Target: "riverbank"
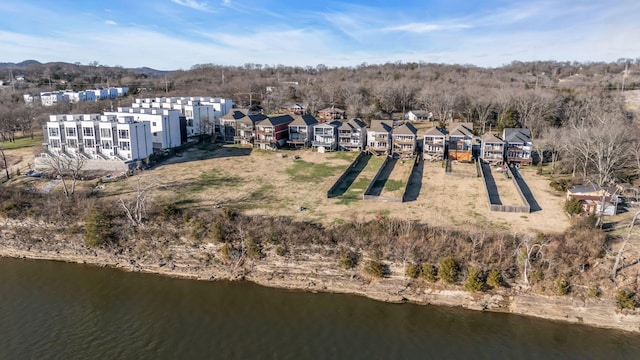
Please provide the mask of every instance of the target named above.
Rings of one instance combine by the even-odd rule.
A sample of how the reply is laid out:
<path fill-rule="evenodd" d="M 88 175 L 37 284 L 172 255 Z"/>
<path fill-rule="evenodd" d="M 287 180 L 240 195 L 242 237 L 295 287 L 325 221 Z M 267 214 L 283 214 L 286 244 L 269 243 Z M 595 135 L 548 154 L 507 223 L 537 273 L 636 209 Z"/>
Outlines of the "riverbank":
<path fill-rule="evenodd" d="M 466 291 L 460 286 L 451 286 L 407 278 L 404 274 L 404 265 L 387 262 L 390 276 L 380 279 L 367 278 L 359 269 L 347 270 L 337 267 L 335 258 L 322 255 L 324 249 L 319 246 L 299 247 L 289 252 L 297 255 L 284 256 L 268 255 L 262 260 L 254 260 L 247 258 L 234 262 L 222 261 L 213 254 L 219 253 L 219 245 L 207 244 L 196 246 L 174 246 L 171 250 L 171 256 L 146 256 L 147 254 L 136 254 L 134 249 L 116 249 L 108 250 L 87 248 L 78 237 L 65 241 L 36 241 L 28 244 L 17 234 L 4 230 L 0 244 L 0 256 L 7 257 L 40 260 L 49 260 L 88 264 L 127 271 L 148 273 L 180 278 L 203 280 L 215 280 L 248 281 L 265 286 L 316 292 L 329 292 L 355 294 L 381 301 L 397 303 L 405 302 L 460 307 L 473 310 L 502 312 L 632 332 L 640 333 L 640 316 L 637 311 L 617 311 L 614 298 L 604 295 L 598 298 L 581 298 L 573 296 L 550 296 L 542 295 L 517 287 L 474 293 Z"/>

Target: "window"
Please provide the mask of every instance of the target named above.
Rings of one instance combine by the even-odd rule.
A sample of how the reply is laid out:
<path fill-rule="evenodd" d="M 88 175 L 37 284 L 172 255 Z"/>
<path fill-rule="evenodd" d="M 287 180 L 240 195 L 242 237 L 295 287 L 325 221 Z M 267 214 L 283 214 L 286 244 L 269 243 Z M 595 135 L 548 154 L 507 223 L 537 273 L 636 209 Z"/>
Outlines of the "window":
<path fill-rule="evenodd" d="M 55 127 L 56 128 L 49 128 L 49 136 L 56 137 L 60 136 L 59 135 L 59 128 Z"/>
<path fill-rule="evenodd" d="M 157 123 L 156 122 L 152 122 L 152 126 L 155 126 L 153 127 L 157 126 Z"/>
<path fill-rule="evenodd" d="M 95 130 L 91 127 L 83 127 L 83 135 L 86 137 L 93 137 L 94 131 Z"/>
<path fill-rule="evenodd" d="M 101 143 L 103 149 L 107 149 L 107 150 L 112 148 L 112 144 L 111 141 L 105 140 L 104 139 Z"/>
<path fill-rule="evenodd" d="M 68 139 L 67 143 L 70 148 L 76 148 L 78 147 L 78 143 L 76 139 Z"/>
<path fill-rule="evenodd" d="M 118 138 L 121 139 L 129 139 L 129 130 L 127 129 L 119 129 L 118 132 Z"/>
<path fill-rule="evenodd" d="M 104 128 L 100 129 L 100 136 L 103 138 L 110 138 L 111 136 L 111 129 L 109 128 Z"/>
<path fill-rule="evenodd" d="M 84 143 L 85 147 L 93 147 L 95 146 L 95 142 L 93 138 L 87 138 L 89 139 L 84 139 Z"/>
<path fill-rule="evenodd" d="M 66 132 L 67 136 L 76 137 L 76 128 L 72 127 L 68 127 L 67 129 L 66 127 Z"/>
<path fill-rule="evenodd" d="M 58 139 L 51 139 L 50 142 L 50 147 L 53 148 L 60 149 L 61 147 L 61 141 Z"/>
<path fill-rule="evenodd" d="M 120 141 L 119 143 L 119 147 L 121 150 L 128 151 L 131 149 L 130 142 L 126 141 Z"/>

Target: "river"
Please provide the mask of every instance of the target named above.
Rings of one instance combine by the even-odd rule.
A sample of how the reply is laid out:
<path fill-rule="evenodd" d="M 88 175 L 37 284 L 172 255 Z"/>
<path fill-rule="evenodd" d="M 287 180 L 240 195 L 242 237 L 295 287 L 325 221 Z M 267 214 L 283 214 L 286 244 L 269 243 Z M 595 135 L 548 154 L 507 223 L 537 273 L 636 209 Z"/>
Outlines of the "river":
<path fill-rule="evenodd" d="M 0 258 L 0 359 L 636 359 L 640 358 L 640 336 L 623 332 L 586 327 L 505 314 L 476 312 L 454 308 L 383 303 L 356 296 L 337 294 L 316 294 L 267 288 L 248 283 L 214 282 L 175 279 L 75 264 Z"/>

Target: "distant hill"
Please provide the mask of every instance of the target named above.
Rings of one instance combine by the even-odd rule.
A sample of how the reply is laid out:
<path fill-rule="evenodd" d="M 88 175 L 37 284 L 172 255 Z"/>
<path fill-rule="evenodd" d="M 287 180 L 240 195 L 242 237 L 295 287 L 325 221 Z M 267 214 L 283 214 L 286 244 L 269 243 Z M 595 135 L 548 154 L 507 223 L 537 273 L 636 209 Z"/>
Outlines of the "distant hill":
<path fill-rule="evenodd" d="M 63 67 L 94 67 L 87 65 L 79 65 L 78 63 L 56 62 L 42 63 L 36 60 L 29 59 L 18 63 L 6 62 L 0 62 L 0 70 L 8 70 L 6 69 L 20 70 L 33 69 L 41 66 L 44 67 L 48 66 Z M 141 67 L 137 68 L 123 68 L 125 71 L 133 73 L 148 76 L 162 76 L 170 74 L 172 71 L 157 70 L 149 67 Z M 99 67 L 110 68 L 115 68 L 115 67 L 104 65 L 99 65 Z"/>

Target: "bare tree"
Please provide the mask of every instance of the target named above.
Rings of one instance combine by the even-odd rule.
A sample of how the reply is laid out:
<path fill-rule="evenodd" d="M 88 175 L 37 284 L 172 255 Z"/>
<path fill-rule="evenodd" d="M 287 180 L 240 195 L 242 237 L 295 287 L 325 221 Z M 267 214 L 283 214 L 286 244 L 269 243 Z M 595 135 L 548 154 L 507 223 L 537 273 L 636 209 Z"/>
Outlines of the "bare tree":
<path fill-rule="evenodd" d="M 6 178 L 8 181 L 10 178 L 10 174 L 9 174 L 7 158 L 6 158 L 4 150 L 4 140 L 3 142 L 1 138 L 0 140 L 0 155 L 2 159 L 4 170 L 5 170 Z"/>
<path fill-rule="evenodd" d="M 619 269 L 620 263 L 622 260 L 625 249 L 629 242 L 633 234 L 634 227 L 639 215 L 640 215 L 640 211 L 637 211 L 634 215 L 633 219 L 632 219 L 627 228 L 627 233 L 621 246 L 617 253 L 615 261 L 613 267 L 611 276 L 611 280 L 614 281 L 617 276 Z"/>
<path fill-rule="evenodd" d="M 121 197 L 118 202 L 124 210 L 127 217 L 133 227 L 142 227 L 144 224 L 144 218 L 147 209 L 148 191 L 158 185 L 155 183 L 151 183 L 143 185 L 140 175 L 136 179 L 136 187 L 135 194 L 131 200 L 126 201 Z"/>
<path fill-rule="evenodd" d="M 60 179 L 62 182 L 65 196 L 72 196 L 75 192 L 76 185 L 86 164 L 86 159 L 79 155 L 72 155 L 48 153 L 42 157 L 42 164 L 47 167 L 51 168 L 54 172 L 58 174 Z"/>
<path fill-rule="evenodd" d="M 519 262 L 521 262 L 523 267 L 523 280 L 528 287 L 530 284 L 529 277 L 531 265 L 532 261 L 543 256 L 542 250 L 546 244 L 544 243 L 537 242 L 532 238 L 527 236 L 520 240 L 519 244 L 516 248 L 516 253 L 515 254 Z M 513 236 L 517 237 L 517 233 Z"/>

